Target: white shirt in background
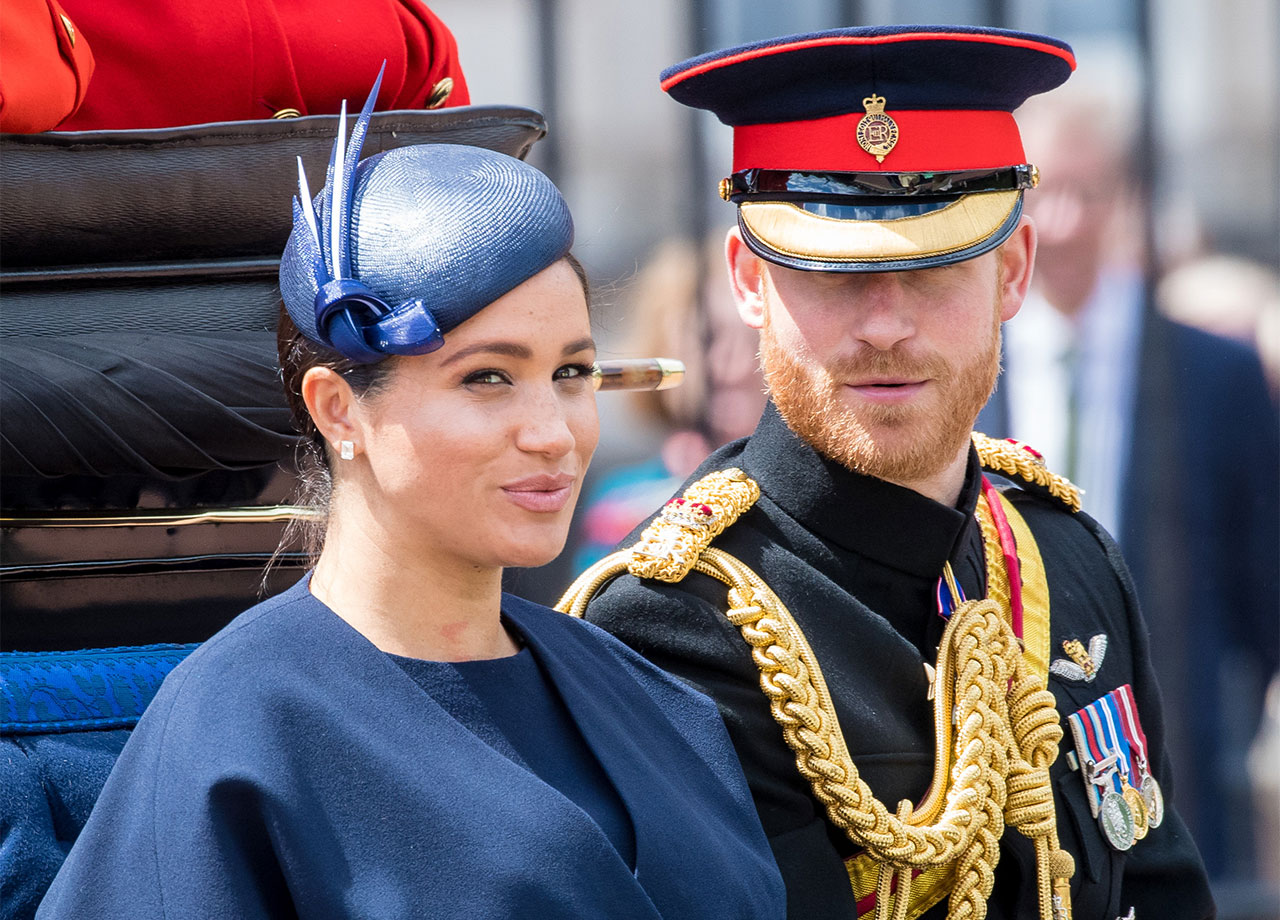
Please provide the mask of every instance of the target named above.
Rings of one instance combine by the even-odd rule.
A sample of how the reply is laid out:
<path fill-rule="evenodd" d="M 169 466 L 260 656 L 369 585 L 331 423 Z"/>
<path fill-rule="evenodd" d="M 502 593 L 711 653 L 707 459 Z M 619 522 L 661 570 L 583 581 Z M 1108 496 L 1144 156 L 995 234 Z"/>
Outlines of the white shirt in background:
<path fill-rule="evenodd" d="M 1018 316 L 1004 327 L 1005 372 L 1001 386 L 1006 392 L 1011 434 L 1042 452 L 1049 468 L 1067 476 L 1084 491 L 1082 508 L 1116 536 L 1122 525 L 1122 487 L 1130 453 L 1139 360 L 1143 304 L 1143 283 L 1137 273 L 1105 272 L 1084 307 L 1074 321 L 1057 311 L 1037 292 L 1030 293 Z M 1075 452 L 1071 452 L 1073 387 L 1075 410 Z"/>

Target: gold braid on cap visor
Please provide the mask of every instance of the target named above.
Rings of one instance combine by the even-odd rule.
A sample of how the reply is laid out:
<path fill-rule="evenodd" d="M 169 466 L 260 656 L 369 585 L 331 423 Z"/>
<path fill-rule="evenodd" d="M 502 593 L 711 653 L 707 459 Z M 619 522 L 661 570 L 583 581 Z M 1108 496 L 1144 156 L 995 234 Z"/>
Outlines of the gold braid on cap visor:
<path fill-rule="evenodd" d="M 740 218 L 753 236 L 782 255 L 835 262 L 844 261 L 874 262 L 923 258 L 957 252 L 980 243 L 997 231 L 1011 215 L 1019 200 L 1020 190 L 967 194 L 939 209 L 925 214 L 886 220 L 845 220 L 817 215 L 791 202 L 745 201 L 739 207 Z"/>
<path fill-rule="evenodd" d="M 709 543 L 759 499 L 759 487 L 738 468 L 710 473 L 685 491 L 683 505 L 706 509 L 703 523 L 685 524 L 680 507 L 655 519 L 634 547 L 614 553 L 587 569 L 564 594 L 556 609 L 581 618 L 590 599 L 610 580 L 621 573 L 675 583 L 694 570 L 729 585 L 727 619 L 740 629 L 760 674 L 760 686 L 805 778 L 833 823 L 880 865 L 876 918 L 907 917 L 914 871 L 944 869 L 953 873 L 948 918 L 984 918 L 1006 824 L 1035 841 L 1040 918 L 1051 920 L 1069 916 L 1069 880 L 1075 870 L 1072 856 L 1059 848 L 1049 766 L 1056 757 L 1062 733 L 1054 696 L 1024 660 L 1020 642 L 1009 624 L 1009 575 L 985 495 L 979 502 L 978 515 L 984 536 L 989 598 L 959 603 L 945 628 L 936 663 L 935 766 L 929 793 L 916 809 L 905 799 L 893 813 L 872 794 L 849 754 L 830 693 L 817 660 L 795 618 L 753 569 Z"/>

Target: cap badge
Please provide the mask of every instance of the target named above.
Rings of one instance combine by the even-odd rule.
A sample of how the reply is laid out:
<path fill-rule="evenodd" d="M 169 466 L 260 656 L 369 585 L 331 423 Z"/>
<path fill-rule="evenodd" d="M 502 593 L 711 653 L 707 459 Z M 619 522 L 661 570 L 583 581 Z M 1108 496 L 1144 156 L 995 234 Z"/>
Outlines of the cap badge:
<path fill-rule="evenodd" d="M 881 164 L 897 143 L 899 132 L 896 122 L 883 112 L 887 101 L 883 96 L 873 95 L 863 99 L 862 103 L 866 113 L 857 125 L 856 138 L 861 148 L 868 153 L 874 155 Z"/>

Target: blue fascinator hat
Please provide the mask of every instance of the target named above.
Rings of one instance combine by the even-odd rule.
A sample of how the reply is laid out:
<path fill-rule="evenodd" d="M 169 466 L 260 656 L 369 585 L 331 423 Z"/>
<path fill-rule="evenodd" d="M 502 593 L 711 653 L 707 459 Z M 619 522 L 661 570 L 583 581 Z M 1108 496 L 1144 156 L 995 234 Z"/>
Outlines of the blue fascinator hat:
<path fill-rule="evenodd" d="M 566 255 L 573 242 L 573 223 L 566 204 L 554 184 L 538 170 L 510 156 L 480 148 L 447 144 L 402 147 L 359 161 L 360 152 L 381 80 L 381 73 L 347 141 L 345 102 L 323 189 L 313 200 L 299 159 L 299 196 L 293 201 L 293 227 L 280 265 L 279 280 L 284 305 L 299 330 L 308 338 L 364 365 L 393 355 L 419 355 L 440 348 L 448 331 Z"/>

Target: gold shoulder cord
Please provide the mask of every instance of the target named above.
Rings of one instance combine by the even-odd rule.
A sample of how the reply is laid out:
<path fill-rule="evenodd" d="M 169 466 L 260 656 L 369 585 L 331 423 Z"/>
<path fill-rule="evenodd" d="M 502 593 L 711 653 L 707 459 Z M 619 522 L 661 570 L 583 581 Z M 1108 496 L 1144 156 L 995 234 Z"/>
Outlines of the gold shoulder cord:
<path fill-rule="evenodd" d="M 760 488 L 739 469 L 710 473 L 665 507 L 633 548 L 612 554 L 586 570 L 567 591 L 555 609 L 581 618 L 591 597 L 607 582 L 623 572 L 673 583 L 695 570 L 729 586 L 727 618 L 740 629 L 760 673 L 760 685 L 805 778 L 833 822 L 878 865 L 876 920 L 900 920 L 923 912 L 940 898 L 911 898 L 913 875 L 927 871 L 935 889 L 939 870 L 953 876 L 947 917 L 984 919 L 999 854 L 999 841 L 1007 824 L 1034 840 L 1041 920 L 1069 920 L 1073 857 L 1059 848 L 1049 771 L 1062 736 L 1054 697 L 1023 659 L 1020 644 L 1009 623 L 1009 582 L 996 528 L 984 496 L 977 508 L 987 553 L 989 598 L 963 602 L 951 615 L 939 646 L 934 707 L 936 746 L 934 773 L 928 795 L 918 808 L 904 799 L 893 813 L 871 793 L 850 757 L 821 668 L 801 629 L 780 599 L 754 571 L 733 556 L 709 544 L 757 500 Z"/>

